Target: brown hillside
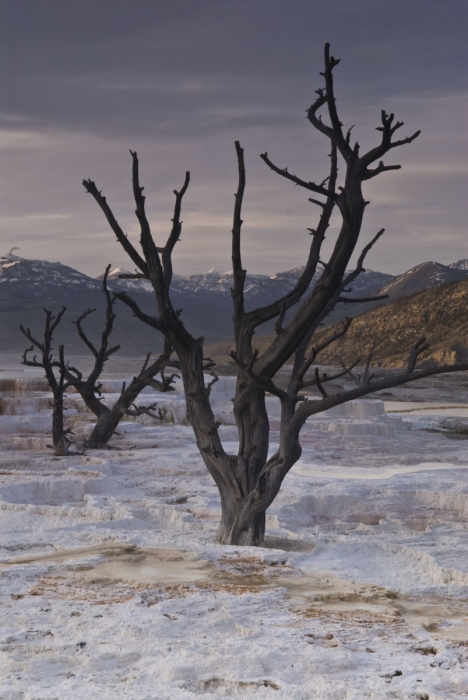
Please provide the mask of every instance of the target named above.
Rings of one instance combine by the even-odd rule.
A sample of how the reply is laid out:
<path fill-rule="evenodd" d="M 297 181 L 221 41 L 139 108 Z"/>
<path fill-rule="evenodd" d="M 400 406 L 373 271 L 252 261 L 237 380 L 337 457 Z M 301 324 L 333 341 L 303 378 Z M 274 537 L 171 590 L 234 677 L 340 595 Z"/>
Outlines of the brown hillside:
<path fill-rule="evenodd" d="M 372 365 L 386 367 L 401 367 L 406 365 L 409 350 L 420 337 L 425 336 L 431 347 L 421 357 L 421 364 L 452 364 L 456 362 L 466 362 L 468 358 L 468 280 L 462 280 L 399 299 L 386 306 L 371 311 L 354 319 L 345 337 L 334 343 L 316 358 L 321 365 L 336 365 L 340 356 L 345 363 L 351 363 L 360 356 L 364 363 L 375 340 Z M 219 362 L 227 362 L 227 353 L 231 347 L 230 343 L 219 343 L 206 350 L 211 350 Z M 319 331 L 314 338 L 314 345 L 320 339 L 332 334 L 341 324 L 337 324 Z M 256 344 L 260 351 L 270 340 L 266 337 L 259 337 Z"/>
<path fill-rule="evenodd" d="M 374 341 L 375 345 L 372 362 L 373 366 L 400 367 L 406 365 L 409 349 L 420 337 L 425 336 L 431 347 L 421 357 L 422 361 L 440 364 L 452 364 L 456 362 L 465 362 L 468 357 L 468 279 L 438 287 L 407 297 L 399 299 L 387 306 L 372 311 L 354 319 L 345 337 L 332 345 L 321 353 L 318 360 L 321 364 L 336 364 L 338 356 L 345 362 L 350 362 L 359 357 L 366 358 Z M 320 331 L 320 337 L 330 334 L 337 326 Z"/>

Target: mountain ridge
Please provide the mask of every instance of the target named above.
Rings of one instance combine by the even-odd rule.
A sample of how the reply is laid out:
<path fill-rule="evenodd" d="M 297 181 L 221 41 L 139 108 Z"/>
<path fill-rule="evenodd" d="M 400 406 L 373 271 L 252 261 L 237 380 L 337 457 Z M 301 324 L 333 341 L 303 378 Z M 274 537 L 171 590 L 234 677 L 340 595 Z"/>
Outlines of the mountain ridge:
<path fill-rule="evenodd" d="M 85 321 L 93 336 L 102 332 L 105 301 L 102 291 L 102 279 L 90 277 L 62 263 L 27 259 L 11 254 L 0 258 L 0 351 L 18 351 L 25 346 L 18 328 L 21 323 L 42 332 L 42 308 L 60 309 L 63 305 L 67 306 L 67 315 L 57 332 L 57 343 L 62 342 L 74 352 L 87 352 L 71 323 L 87 308 L 95 308 L 96 312 Z M 187 276 L 174 275 L 171 291 L 176 308 L 182 308 L 182 318 L 190 332 L 197 336 L 203 335 L 209 343 L 230 338 L 232 333 L 232 312 L 231 299 L 232 273 L 212 269 L 206 272 Z M 463 259 L 446 266 L 431 262 L 422 264 L 400 276 L 369 270 L 363 273 L 353 283 L 351 297 L 366 297 L 382 294 L 385 289 L 390 290 L 389 300 L 362 304 L 340 304 L 330 316 L 327 323 L 332 323 L 347 315 L 358 315 L 377 305 L 388 303 L 394 298 L 414 291 L 410 286 L 433 286 L 468 277 L 468 260 Z M 158 351 L 162 344 L 161 337 L 132 316 L 131 312 L 124 304 L 118 303 L 116 325 L 112 341 L 122 344 L 122 353 L 137 354 L 151 350 Z M 298 267 L 274 275 L 248 274 L 246 280 L 246 309 L 271 303 L 293 288 L 304 268 Z M 125 271 L 121 268 L 112 268 L 109 277 L 109 289 L 127 289 L 147 313 L 154 313 L 154 299 L 149 282 L 144 280 L 124 280 L 117 276 Z M 273 327 L 271 323 L 259 328 L 259 334 L 270 333 Z M 314 276 L 312 286 L 317 281 L 321 271 Z"/>

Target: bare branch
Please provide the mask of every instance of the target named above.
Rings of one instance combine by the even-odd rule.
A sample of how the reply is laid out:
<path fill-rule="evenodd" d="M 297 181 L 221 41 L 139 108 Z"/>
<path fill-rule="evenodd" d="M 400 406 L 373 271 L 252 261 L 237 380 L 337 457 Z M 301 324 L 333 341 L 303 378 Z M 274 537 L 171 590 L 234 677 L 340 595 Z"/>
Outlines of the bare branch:
<path fill-rule="evenodd" d="M 307 111 L 307 117 L 313 126 L 319 131 L 325 135 L 331 140 L 333 140 L 333 129 L 323 123 L 320 116 L 317 117 L 317 113 L 320 108 L 327 103 L 327 98 L 325 89 L 321 88 L 315 91 L 318 96 L 315 101 Z"/>
<path fill-rule="evenodd" d="M 294 305 L 299 302 L 308 289 L 315 273 L 320 256 L 321 249 L 335 205 L 334 197 L 328 197 L 325 204 L 312 240 L 306 265 L 294 288 L 282 298 L 267 306 L 252 311 L 247 314 L 249 324 L 254 328 L 281 314 L 284 305 L 285 312 Z M 334 195 L 337 176 L 337 148 L 332 142 L 330 157 L 330 174 L 328 178 L 330 190 Z"/>
<path fill-rule="evenodd" d="M 356 298 L 340 297 L 336 301 L 346 303 L 362 303 L 378 301 L 384 300 L 390 297 L 387 293 L 386 295 L 379 295 L 371 297 Z"/>
<path fill-rule="evenodd" d="M 118 275 L 119 280 L 120 279 L 146 279 L 147 281 L 148 277 L 145 274 L 141 273 L 122 273 Z M 158 249 L 158 252 L 161 252 L 162 249 Z"/>
<path fill-rule="evenodd" d="M 25 349 L 22 356 L 22 360 L 21 364 L 34 367 L 44 368 L 44 363 L 37 361 L 37 355 L 34 355 L 32 360 L 29 359 L 28 356 L 29 353 L 33 352 L 34 348 L 33 344 L 30 348 Z M 59 366 L 59 362 L 53 362 L 51 366 Z"/>
<path fill-rule="evenodd" d="M 113 353 L 119 350 L 120 344 L 109 348 L 109 337 L 112 332 L 115 319 L 115 315 L 113 308 L 115 301 L 115 297 L 111 296 L 107 286 L 107 280 L 111 265 L 109 264 L 106 268 L 103 278 L 102 287 L 106 300 L 106 320 L 104 329 L 101 336 L 101 343 L 98 350 L 87 336 L 82 326 L 82 321 L 95 311 L 95 309 L 87 309 L 74 323 L 77 327 L 78 333 L 80 337 L 95 357 L 94 367 L 87 381 L 89 384 L 94 385 L 101 373 L 105 363 Z M 72 382 L 71 377 L 68 381 Z"/>
<path fill-rule="evenodd" d="M 82 382 L 83 377 L 82 372 L 75 367 L 70 365 L 69 362 L 66 362 L 65 367 L 65 376 L 67 376 L 67 388 L 70 386 L 76 386 L 76 383 Z M 98 387 L 95 387 L 96 391 L 99 391 Z"/>
<path fill-rule="evenodd" d="M 87 346 L 96 358 L 98 354 L 98 351 L 86 335 L 82 327 L 81 322 L 91 314 L 97 310 L 89 308 L 85 311 L 74 321 L 72 323 L 77 326 L 78 334 L 79 336 Z"/>
<path fill-rule="evenodd" d="M 180 375 L 173 373 L 167 378 L 164 373 L 164 367 L 161 370 L 161 382 L 153 377 L 150 377 L 145 380 L 145 385 L 149 386 L 162 393 L 173 391 L 175 390 L 172 386 L 176 378 L 180 378 Z"/>
<path fill-rule="evenodd" d="M 369 252 L 382 235 L 384 234 L 385 230 L 384 228 L 381 228 L 374 237 L 363 249 L 357 263 L 356 270 L 364 271 L 363 264 L 366 257 Z"/>
<path fill-rule="evenodd" d="M 54 316 L 51 310 L 43 309 L 46 315 L 44 335 L 44 341 L 40 342 L 33 336 L 29 328 L 24 328 L 21 323 L 20 330 L 27 339 L 32 343 L 32 347 L 26 350 L 23 354 L 23 363 L 32 366 L 40 367 L 44 368 L 49 382 L 56 382 L 54 375 L 52 371 L 52 367 L 60 367 L 60 363 L 53 360 L 51 343 L 54 331 L 60 322 L 66 310 L 65 306 Z M 34 346 L 42 353 L 42 362 L 38 362 L 35 355 L 31 361 L 26 356 L 34 350 Z"/>
<path fill-rule="evenodd" d="M 371 382 L 329 397 L 322 401 L 303 401 L 298 408 L 296 412 L 295 418 L 301 425 L 309 417 L 333 407 L 375 392 L 401 385 L 426 377 L 458 372 L 464 371 L 468 371 L 468 363 L 463 364 L 449 365 L 422 370 L 417 370 L 410 372 L 405 372 L 396 376 L 389 377 L 377 380 Z"/>
<path fill-rule="evenodd" d="M 298 372 L 298 377 L 299 381 L 302 381 L 306 373 L 314 362 L 317 357 L 323 350 L 346 334 L 353 320 L 354 319 L 346 317 L 341 323 L 342 325 L 342 329 L 336 331 L 330 336 L 317 345 L 312 347 L 302 366 Z"/>
<path fill-rule="evenodd" d="M 234 312 L 236 319 L 240 320 L 244 313 L 244 287 L 246 272 L 242 267 L 241 248 L 241 229 L 243 221 L 241 217 L 246 178 L 245 174 L 244 151 L 237 140 L 235 144 L 238 166 L 238 187 L 235 196 L 235 202 L 233 219 L 232 238 L 232 254 L 233 284 L 232 295 L 234 308 Z"/>
<path fill-rule="evenodd" d="M 159 319 L 150 316 L 141 310 L 136 302 L 132 298 L 128 296 L 126 292 L 117 292 L 113 294 L 115 297 L 127 305 L 134 312 L 135 316 L 147 324 L 157 329 L 158 330 L 162 330 L 163 326 Z"/>
<path fill-rule="evenodd" d="M 416 366 L 417 361 L 419 357 L 423 352 L 429 348 L 429 343 L 426 342 L 426 338 L 422 336 L 416 343 L 411 350 L 410 353 L 407 366 L 407 372 L 409 373 L 413 372 Z"/>
<path fill-rule="evenodd" d="M 210 357 L 206 358 L 203 358 L 203 362 L 205 363 L 203 366 L 203 370 L 206 371 L 212 370 L 216 365 L 216 362 Z M 177 365 L 180 366 L 180 363 Z M 178 366 L 176 365 L 171 365 L 174 366 Z"/>
<path fill-rule="evenodd" d="M 219 381 L 219 377 L 216 373 L 212 372 L 211 374 L 213 378 L 211 382 L 206 386 L 205 391 L 208 397 L 211 393 L 211 390 L 214 384 Z"/>
<path fill-rule="evenodd" d="M 102 210 L 110 226 L 115 234 L 117 239 L 136 266 L 140 269 L 145 276 L 148 276 L 147 265 L 130 242 L 120 227 L 111 210 L 107 203 L 106 198 L 98 190 L 94 182 L 89 179 L 82 182 L 82 183 L 87 192 L 91 194 Z"/>
<path fill-rule="evenodd" d="M 109 358 L 113 354 L 120 349 L 120 344 L 109 348 L 109 337 L 113 330 L 115 315 L 113 308 L 115 301 L 115 296 L 111 296 L 107 286 L 108 275 L 111 268 L 110 263 L 106 268 L 104 275 L 102 288 L 106 298 L 106 320 L 104 329 L 101 338 L 101 345 L 97 357 L 99 368 L 99 375 L 102 370 L 103 365 Z M 92 382 L 94 379 L 92 375 L 91 375 Z"/>
<path fill-rule="evenodd" d="M 126 410 L 126 414 L 132 417 L 138 417 L 142 415 L 147 415 L 158 420 L 162 420 L 163 416 L 161 409 L 158 408 L 158 404 L 155 403 L 148 406 L 137 406 L 134 404 Z M 154 409 L 158 409 L 158 414 L 154 413 Z"/>
<path fill-rule="evenodd" d="M 20 328 L 20 330 L 27 339 L 33 344 L 32 347 L 27 352 L 31 352 L 34 348 L 35 347 L 39 349 L 43 352 L 45 351 L 45 348 L 43 344 L 35 339 L 35 338 L 32 334 L 29 328 L 25 329 L 21 323 Z"/>
<path fill-rule="evenodd" d="M 278 335 L 284 331 L 283 327 L 282 329 L 282 324 L 284 320 L 286 311 L 286 302 L 285 298 L 283 298 L 281 306 L 281 310 L 277 320 L 274 327 L 275 331 Z"/>
<path fill-rule="evenodd" d="M 393 126 L 394 114 L 387 114 L 383 109 L 381 112 L 381 120 L 382 126 L 376 128 L 382 132 L 382 136 L 381 143 L 360 158 L 360 165 L 365 175 L 369 165 L 378 159 L 382 158 L 390 149 L 411 143 L 420 135 L 421 131 L 419 130 L 412 134 L 411 136 L 404 139 L 392 142 L 391 138 L 395 131 L 403 126 L 403 122 L 396 122 Z M 375 170 L 379 170 L 380 167 Z"/>
<path fill-rule="evenodd" d="M 323 74 L 325 79 L 326 93 L 326 98 L 333 134 L 329 137 L 333 139 L 346 162 L 349 161 L 353 153 L 352 149 L 350 148 L 349 141 L 344 138 L 342 130 L 342 124 L 338 116 L 336 105 L 336 100 L 334 95 L 333 74 L 333 70 L 340 60 L 330 56 L 330 44 L 326 42 L 324 51 L 325 63 L 325 70 Z"/>
<path fill-rule="evenodd" d="M 309 198 L 309 201 L 316 204 L 317 205 L 323 209 L 325 207 L 325 203 L 322 202 L 318 200 L 311 198 Z"/>
<path fill-rule="evenodd" d="M 345 277 L 340 287 L 340 293 L 353 281 L 358 277 L 360 273 L 365 271 L 363 264 L 366 257 L 369 252 L 386 230 L 382 227 L 374 237 L 363 249 L 358 259 L 355 270 Z"/>
<path fill-rule="evenodd" d="M 149 386 L 163 393 L 174 390 L 172 386 L 176 377 L 180 376 L 176 374 L 172 374 L 168 377 L 165 376 L 164 371 L 166 366 L 175 367 L 179 367 L 180 363 L 176 360 L 171 360 L 172 348 L 166 339 L 164 345 L 164 350 L 154 362 L 150 365 L 149 364 L 151 353 L 147 353 L 143 366 L 138 376 L 133 381 L 131 386 L 139 382 L 144 385 Z M 155 379 L 155 376 L 160 372 L 161 380 Z"/>
<path fill-rule="evenodd" d="M 348 145 L 350 144 L 351 132 L 355 125 L 353 124 L 352 126 L 348 128 L 345 140 Z"/>
<path fill-rule="evenodd" d="M 355 367 L 359 364 L 360 358 L 356 359 L 348 369 L 341 360 L 341 363 L 343 367 L 343 371 L 332 375 L 324 374 L 321 379 L 321 383 L 334 381 L 344 376 L 348 375 L 352 376 L 352 372 Z M 302 388 L 307 388 L 316 385 L 316 379 L 306 381 L 302 383 Z"/>
<path fill-rule="evenodd" d="M 146 369 L 148 365 L 150 357 L 151 357 L 151 351 L 150 351 L 146 354 L 144 362 L 140 373 L 143 373 Z"/>
<path fill-rule="evenodd" d="M 59 324 L 66 310 L 65 306 L 64 305 L 54 318 L 51 311 L 44 309 L 46 313 L 46 327 L 45 336 L 48 336 L 50 341 L 56 328 Z"/>
<path fill-rule="evenodd" d="M 421 133 L 421 130 L 418 130 L 410 136 L 404 139 L 397 141 L 393 142 L 390 144 L 390 148 L 393 148 L 412 143 Z"/>
<path fill-rule="evenodd" d="M 182 228 L 182 222 L 180 220 L 182 200 L 185 193 L 189 185 L 190 179 L 190 173 L 187 170 L 184 183 L 180 191 L 174 190 L 176 198 L 172 222 L 173 224 L 171 232 L 164 247 L 161 251 L 164 276 L 164 282 L 167 290 L 169 289 L 172 279 L 172 253 L 176 243 L 179 241 Z"/>
<path fill-rule="evenodd" d="M 401 169 L 401 165 L 395 165 L 385 166 L 381 160 L 379 166 L 374 169 L 366 169 L 363 176 L 362 180 L 368 180 L 378 175 L 383 172 L 394 170 L 398 170 Z"/>
<path fill-rule="evenodd" d="M 320 377 L 319 369 L 317 366 L 315 369 L 315 383 L 322 396 L 324 399 L 328 397 L 328 395 L 322 385 L 322 383 Z"/>
<path fill-rule="evenodd" d="M 327 197 L 335 197 L 335 193 L 323 187 L 312 182 L 307 182 L 288 172 L 288 169 L 282 169 L 275 165 L 269 158 L 266 152 L 260 155 L 261 159 L 275 172 L 285 178 L 293 182 L 297 185 L 309 190 Z"/>
<path fill-rule="evenodd" d="M 162 271 L 160 259 L 154 242 L 146 215 L 145 208 L 145 197 L 142 193 L 144 188 L 140 186 L 139 177 L 139 163 L 137 153 L 130 150 L 132 158 L 132 178 L 133 192 L 136 205 L 136 209 L 135 213 L 140 224 L 140 242 L 145 258 L 147 265 L 145 270 L 138 265 L 143 272 L 148 274 L 149 278 L 153 281 L 153 277 L 160 278 Z"/>

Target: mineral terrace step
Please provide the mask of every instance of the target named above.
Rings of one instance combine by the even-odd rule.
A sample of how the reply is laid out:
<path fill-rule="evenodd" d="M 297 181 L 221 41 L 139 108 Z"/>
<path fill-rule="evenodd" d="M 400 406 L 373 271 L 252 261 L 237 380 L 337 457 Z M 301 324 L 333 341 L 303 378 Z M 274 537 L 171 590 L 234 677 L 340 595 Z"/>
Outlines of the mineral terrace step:
<path fill-rule="evenodd" d="M 0 435 L 0 451 L 25 450 L 44 450 L 51 442 L 51 437 L 23 436 L 8 436 Z"/>
<path fill-rule="evenodd" d="M 315 430 L 330 432 L 341 435 L 356 436 L 363 435 L 368 436 L 395 437 L 398 430 L 404 424 L 401 419 L 392 419 L 360 420 L 358 419 L 354 420 L 338 419 L 326 421 L 322 420 L 311 421 L 308 425 L 310 429 Z"/>

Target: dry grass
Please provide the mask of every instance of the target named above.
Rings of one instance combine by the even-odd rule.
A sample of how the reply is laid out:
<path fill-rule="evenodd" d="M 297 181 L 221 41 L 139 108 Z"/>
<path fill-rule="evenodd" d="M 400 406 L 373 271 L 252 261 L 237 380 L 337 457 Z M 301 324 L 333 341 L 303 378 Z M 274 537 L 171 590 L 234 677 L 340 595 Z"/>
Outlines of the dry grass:
<path fill-rule="evenodd" d="M 76 576 L 72 577 L 45 575 L 28 591 L 27 595 L 44 597 L 52 599 L 81 601 L 90 603 L 94 605 L 119 604 L 127 602 L 140 593 L 142 602 L 148 606 L 152 606 L 164 600 L 176 598 L 184 598 L 202 592 L 216 593 L 223 592 L 238 596 L 260 593 L 269 582 L 240 584 L 216 579 L 186 583 L 163 584 L 145 583 L 127 580 L 125 578 L 113 579 L 103 577 L 89 578 Z M 19 601 L 24 595 L 11 597 Z"/>

